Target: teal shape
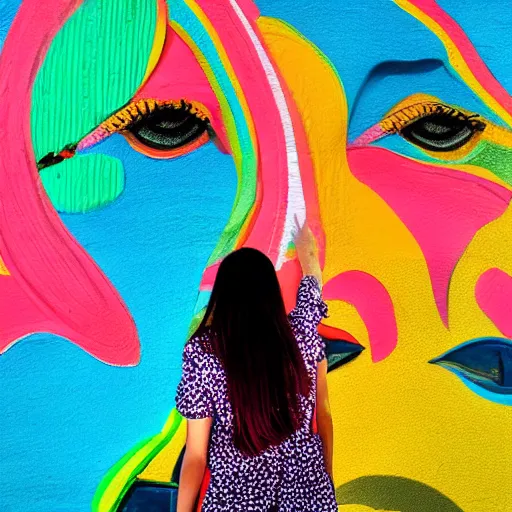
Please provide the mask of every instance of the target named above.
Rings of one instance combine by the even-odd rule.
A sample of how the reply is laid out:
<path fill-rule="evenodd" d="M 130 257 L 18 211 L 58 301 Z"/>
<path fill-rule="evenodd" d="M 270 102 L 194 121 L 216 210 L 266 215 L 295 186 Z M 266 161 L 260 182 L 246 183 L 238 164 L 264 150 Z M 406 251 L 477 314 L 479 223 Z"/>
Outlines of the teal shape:
<path fill-rule="evenodd" d="M 144 79 L 153 45 L 157 18 L 157 2 L 153 0 L 88 0 L 82 4 L 64 25 L 52 42 L 34 82 L 31 113 L 32 136 L 36 162 L 49 153 L 57 153 L 70 144 L 75 144 L 113 113 L 130 101 Z"/>
<path fill-rule="evenodd" d="M 102 207 L 117 199 L 124 190 L 125 180 L 124 168 L 120 160 L 104 155 L 99 155 L 78 156 L 41 170 L 40 175 L 44 188 L 56 210 L 62 213 L 85 213 Z"/>

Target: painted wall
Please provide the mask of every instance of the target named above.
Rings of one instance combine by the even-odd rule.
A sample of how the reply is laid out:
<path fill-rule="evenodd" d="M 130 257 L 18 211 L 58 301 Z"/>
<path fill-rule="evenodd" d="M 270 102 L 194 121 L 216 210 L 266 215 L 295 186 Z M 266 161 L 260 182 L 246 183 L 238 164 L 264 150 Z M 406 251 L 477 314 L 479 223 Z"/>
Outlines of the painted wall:
<path fill-rule="evenodd" d="M 0 5 L 0 358 L 1 448 L 0 511 L 134 511 L 140 505 L 168 511 L 174 496 L 185 425 L 173 410 L 174 391 L 180 376 L 182 346 L 205 305 L 219 259 L 232 249 L 246 244 L 265 251 L 277 266 L 289 308 L 300 276 L 291 241 L 294 214 L 309 220 L 320 242 L 330 315 L 320 329 L 330 346 L 330 389 L 335 425 L 335 477 L 340 510 L 345 512 L 390 511 L 446 511 L 485 512 L 509 510 L 512 499 L 512 251 L 512 96 L 512 47 L 508 44 L 512 15 L 499 1 L 462 3 L 446 0 L 343 1 L 201 0 L 8 0 Z"/>

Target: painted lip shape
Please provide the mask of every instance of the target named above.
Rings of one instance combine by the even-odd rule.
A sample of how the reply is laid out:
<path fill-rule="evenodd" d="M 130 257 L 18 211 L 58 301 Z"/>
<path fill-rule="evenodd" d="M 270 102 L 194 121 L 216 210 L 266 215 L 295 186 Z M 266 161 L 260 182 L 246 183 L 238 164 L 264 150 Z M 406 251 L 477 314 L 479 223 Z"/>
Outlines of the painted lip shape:
<path fill-rule="evenodd" d="M 318 330 L 326 346 L 326 352 L 328 364 L 328 372 L 333 371 L 342 366 L 349 363 L 361 354 L 365 349 L 356 339 L 347 332 L 340 329 L 322 324 L 320 324 Z"/>
<path fill-rule="evenodd" d="M 461 379 L 470 389 L 486 399 L 506 405 L 512 405 L 512 341 L 504 338 L 491 337 L 472 340 L 462 344 L 433 359 L 429 362 L 449 370 Z"/>
<path fill-rule="evenodd" d="M 337 504 L 342 505 L 352 505 L 357 504 L 366 506 L 376 510 L 408 512 L 462 512 L 461 508 L 456 505 L 453 501 L 432 487 L 414 480 L 402 477 L 386 475 L 372 475 L 358 478 L 340 486 L 336 491 Z"/>

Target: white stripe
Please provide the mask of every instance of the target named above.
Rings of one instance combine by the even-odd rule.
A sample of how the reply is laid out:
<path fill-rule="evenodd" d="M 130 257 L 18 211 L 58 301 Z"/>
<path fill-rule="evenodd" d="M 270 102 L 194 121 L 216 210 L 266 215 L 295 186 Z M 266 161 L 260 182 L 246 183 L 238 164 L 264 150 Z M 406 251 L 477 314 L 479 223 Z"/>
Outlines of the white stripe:
<path fill-rule="evenodd" d="M 305 222 L 306 208 L 300 172 L 296 142 L 291 118 L 284 93 L 282 89 L 276 72 L 257 36 L 249 22 L 235 0 L 230 0 L 230 3 L 246 30 L 255 48 L 268 80 L 279 112 L 284 133 L 287 159 L 288 177 L 288 198 L 284 229 L 282 235 L 276 267 L 279 270 L 285 261 L 285 255 L 288 245 L 293 239 L 295 228 L 294 216 L 296 215 L 301 226 Z"/>

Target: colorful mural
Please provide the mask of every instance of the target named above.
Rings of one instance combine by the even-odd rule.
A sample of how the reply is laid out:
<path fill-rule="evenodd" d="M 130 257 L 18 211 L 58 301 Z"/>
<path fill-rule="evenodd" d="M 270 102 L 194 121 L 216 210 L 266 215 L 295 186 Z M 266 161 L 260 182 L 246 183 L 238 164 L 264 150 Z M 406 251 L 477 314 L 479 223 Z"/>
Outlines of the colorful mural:
<path fill-rule="evenodd" d="M 300 277 L 292 240 L 295 215 L 310 222 L 319 242 L 330 315 L 319 328 L 328 345 L 330 390 L 335 426 L 335 481 L 340 511 L 448 511 L 485 512 L 508 510 L 512 499 L 512 448 L 508 442 L 512 428 L 512 103 L 511 48 L 507 44 L 512 18 L 497 2 L 457 4 L 443 0 L 300 1 L 240 0 L 9 0 L 0 5 L 0 256 L 0 382 L 2 459 L 6 465 L 0 485 L 0 510 L 121 512 L 174 509 L 184 438 L 184 422 L 173 408 L 174 391 L 180 376 L 182 345 L 202 315 L 220 258 L 237 247 L 251 246 L 266 252 L 276 265 L 289 309 Z"/>

